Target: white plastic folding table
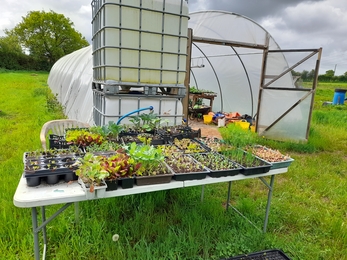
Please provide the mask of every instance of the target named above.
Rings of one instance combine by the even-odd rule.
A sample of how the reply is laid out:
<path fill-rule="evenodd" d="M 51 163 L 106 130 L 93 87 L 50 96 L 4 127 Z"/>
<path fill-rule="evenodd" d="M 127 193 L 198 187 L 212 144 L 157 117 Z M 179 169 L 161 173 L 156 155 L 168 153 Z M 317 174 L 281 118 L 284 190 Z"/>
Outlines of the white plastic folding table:
<path fill-rule="evenodd" d="M 44 248 L 43 249 L 43 259 L 45 258 L 47 246 L 47 239 L 46 226 L 61 213 L 67 208 L 75 202 L 87 201 L 85 193 L 81 186 L 76 181 L 71 183 L 61 182 L 54 185 L 41 184 L 35 187 L 28 187 L 24 175 L 23 175 L 20 180 L 13 198 L 14 206 L 22 208 L 31 208 L 32 224 L 34 243 L 34 255 L 36 260 L 40 259 L 39 236 L 39 232 L 42 231 Z M 226 182 L 229 183 L 227 195 L 227 210 L 230 205 L 238 213 L 245 218 L 260 231 L 262 230 L 257 227 L 240 212 L 234 207 L 229 204 L 230 199 L 231 187 L 232 182 L 242 180 L 254 178 L 259 178 L 265 185 L 268 189 L 268 195 L 263 228 L 264 234 L 267 229 L 268 220 L 274 183 L 275 175 L 287 172 L 288 168 L 278 168 L 265 173 L 247 176 L 242 174 L 231 176 L 216 178 L 212 178 L 208 176 L 204 179 L 198 180 L 177 181 L 173 180 L 169 183 L 152 185 L 138 186 L 128 189 L 123 189 L 119 188 L 114 191 L 107 191 L 104 198 L 109 198 L 157 191 L 197 186 L 202 186 L 201 198 L 203 199 L 204 191 L 204 185 Z M 61 204 L 64 205 L 48 218 L 46 218 L 45 206 Z M 38 223 L 38 207 L 41 207 L 41 224 Z M 270 183 L 264 178 L 270 175 Z M 77 209 L 75 212 L 77 220 L 79 213 Z"/>

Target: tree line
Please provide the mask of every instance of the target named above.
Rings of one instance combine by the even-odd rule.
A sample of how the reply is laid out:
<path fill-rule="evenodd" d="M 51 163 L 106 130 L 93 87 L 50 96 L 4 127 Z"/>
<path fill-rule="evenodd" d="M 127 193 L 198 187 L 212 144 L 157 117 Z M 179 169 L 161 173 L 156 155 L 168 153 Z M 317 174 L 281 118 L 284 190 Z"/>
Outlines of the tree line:
<path fill-rule="evenodd" d="M 56 61 L 62 57 L 79 49 L 89 45 L 86 39 L 77 31 L 73 28 L 74 24 L 70 19 L 61 14 L 56 13 L 53 11 L 48 12 L 42 11 L 29 11 L 26 17 L 22 17 L 22 21 L 10 30 L 4 30 L 6 36 L 0 38 L 0 68 L 11 70 L 38 70 L 49 71 Z M 318 76 L 318 80 L 324 82 L 347 82 L 347 72 L 339 76 L 335 76 L 334 70 L 329 70 L 324 74 Z M 291 75 L 300 77 L 302 81 L 312 81 L 315 75 L 315 70 L 308 71 L 296 72 L 293 70 Z"/>
<path fill-rule="evenodd" d="M 325 72 L 325 74 L 318 75 L 318 81 L 323 82 L 347 82 L 347 72 L 346 72 L 342 75 L 336 76 L 334 70 L 329 70 Z M 309 82 L 313 81 L 315 74 L 315 70 L 311 70 L 311 71 L 304 70 L 301 72 L 297 72 L 293 70 L 292 73 L 293 76 L 300 76 L 301 80 L 305 82 Z"/>
<path fill-rule="evenodd" d="M 49 71 L 56 61 L 62 57 L 79 49 L 88 46 L 89 44 L 82 34 L 75 30 L 71 21 L 63 15 L 52 11 L 48 12 L 42 11 L 29 11 L 26 17 L 22 17 L 22 21 L 10 30 L 4 29 L 6 36 L 0 38 L 0 68 L 11 70 L 38 70 Z"/>

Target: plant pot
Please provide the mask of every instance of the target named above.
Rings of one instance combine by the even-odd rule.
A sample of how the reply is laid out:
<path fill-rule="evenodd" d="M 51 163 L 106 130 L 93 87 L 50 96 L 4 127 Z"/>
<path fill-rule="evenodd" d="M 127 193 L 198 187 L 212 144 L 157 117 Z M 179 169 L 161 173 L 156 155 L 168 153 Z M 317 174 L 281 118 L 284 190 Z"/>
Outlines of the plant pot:
<path fill-rule="evenodd" d="M 134 182 L 134 178 L 130 177 L 123 177 L 125 178 L 120 178 L 118 181 L 118 185 L 124 189 L 133 188 Z"/>
<path fill-rule="evenodd" d="M 89 186 L 89 184 L 84 183 L 82 179 L 80 178 L 78 178 L 78 182 L 81 186 L 85 193 L 88 200 L 91 199 L 98 198 L 102 198 L 105 196 L 105 192 L 107 187 L 107 185 L 105 181 L 102 181 L 100 186 L 98 186 L 94 185 L 94 189 L 92 192 Z"/>
<path fill-rule="evenodd" d="M 59 182 L 59 175 L 53 174 L 49 175 L 47 175 L 46 179 L 46 183 L 49 184 L 55 184 Z"/>
<path fill-rule="evenodd" d="M 106 191 L 110 191 L 117 190 L 118 186 L 118 179 L 107 180 L 107 178 L 105 181 L 107 185 Z"/>

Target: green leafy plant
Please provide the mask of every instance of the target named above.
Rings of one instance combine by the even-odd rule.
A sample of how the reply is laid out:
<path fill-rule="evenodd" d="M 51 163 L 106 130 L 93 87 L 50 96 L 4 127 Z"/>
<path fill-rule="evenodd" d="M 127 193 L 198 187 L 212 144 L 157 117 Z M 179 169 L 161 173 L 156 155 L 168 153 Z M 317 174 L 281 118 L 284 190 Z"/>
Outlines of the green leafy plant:
<path fill-rule="evenodd" d="M 161 149 L 147 144 L 138 145 L 134 142 L 127 147 L 127 152 L 131 158 L 135 160 L 138 164 L 139 162 L 140 166 L 135 174 L 139 176 L 146 175 L 155 175 L 159 174 L 159 170 L 163 170 L 162 164 L 163 164 L 165 158 Z"/>
<path fill-rule="evenodd" d="M 108 158 L 104 159 L 101 163 L 102 168 L 109 173 L 107 179 L 111 180 L 114 179 L 130 177 L 131 178 L 137 172 L 141 165 L 142 164 L 138 163 L 121 149 L 119 149 L 116 154 L 113 155 Z"/>
<path fill-rule="evenodd" d="M 78 146 L 83 147 L 93 144 L 101 144 L 105 139 L 101 134 L 97 133 L 93 133 L 85 129 L 71 129 L 73 130 L 68 130 L 66 133 L 66 141 L 73 144 Z"/>
<path fill-rule="evenodd" d="M 102 163 L 106 158 L 103 156 L 96 156 L 91 153 L 86 153 L 83 157 L 78 159 L 76 163 L 78 167 L 76 171 L 76 175 L 80 177 L 82 181 L 87 185 L 85 186 L 90 188 L 90 192 L 94 192 L 94 186 L 100 186 L 102 182 L 105 178 L 109 176 L 109 172 L 102 167 Z"/>
<path fill-rule="evenodd" d="M 138 131 L 139 132 L 147 131 L 152 131 L 158 129 L 160 125 L 162 120 L 161 119 L 158 115 L 159 114 L 151 113 L 144 113 L 140 115 L 133 116 L 128 120 L 133 123 L 134 130 Z"/>

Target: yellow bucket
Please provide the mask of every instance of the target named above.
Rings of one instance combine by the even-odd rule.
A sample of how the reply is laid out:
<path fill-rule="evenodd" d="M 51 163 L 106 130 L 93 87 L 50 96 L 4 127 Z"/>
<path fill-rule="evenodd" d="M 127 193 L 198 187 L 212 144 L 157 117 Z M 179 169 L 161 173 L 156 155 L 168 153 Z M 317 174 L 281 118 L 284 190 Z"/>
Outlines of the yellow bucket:
<path fill-rule="evenodd" d="M 205 124 L 210 124 L 212 122 L 213 116 L 211 115 L 203 115 L 203 119 Z"/>
<path fill-rule="evenodd" d="M 234 122 L 242 128 L 242 129 L 249 130 L 250 123 L 245 120 L 241 120 L 241 121 Z"/>

